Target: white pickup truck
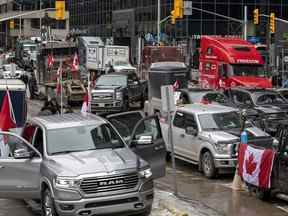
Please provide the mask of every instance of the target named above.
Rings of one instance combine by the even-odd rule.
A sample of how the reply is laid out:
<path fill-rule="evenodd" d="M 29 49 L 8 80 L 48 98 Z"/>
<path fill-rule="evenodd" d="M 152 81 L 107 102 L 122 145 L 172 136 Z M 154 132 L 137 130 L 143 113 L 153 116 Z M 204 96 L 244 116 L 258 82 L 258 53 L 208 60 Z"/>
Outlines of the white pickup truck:
<path fill-rule="evenodd" d="M 172 128 L 175 157 L 188 162 L 199 165 L 199 170 L 204 172 L 204 175 L 209 178 L 213 178 L 219 173 L 225 171 L 231 171 L 236 167 L 237 159 L 237 151 L 240 140 L 240 127 L 241 129 L 240 118 L 238 112 L 236 109 L 224 106 L 211 104 L 207 105 L 198 103 L 200 104 L 190 104 L 178 107 L 172 118 Z M 249 143 L 254 144 L 259 143 L 263 145 L 268 144 L 273 142 L 273 138 L 269 135 L 253 125 L 249 125 L 246 127 Z M 168 123 L 162 118 L 161 125 L 163 135 L 168 151 L 171 151 L 171 147 L 168 143 Z"/>

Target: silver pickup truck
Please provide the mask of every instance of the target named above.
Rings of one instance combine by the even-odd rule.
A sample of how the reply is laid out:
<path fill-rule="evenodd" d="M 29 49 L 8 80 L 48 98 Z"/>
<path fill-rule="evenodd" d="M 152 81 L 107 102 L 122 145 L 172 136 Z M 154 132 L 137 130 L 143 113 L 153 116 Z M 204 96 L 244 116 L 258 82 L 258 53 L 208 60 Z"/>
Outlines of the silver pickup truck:
<path fill-rule="evenodd" d="M 0 198 L 35 199 L 40 199 L 44 216 L 74 216 L 111 215 L 150 215 L 153 198 L 153 178 L 157 178 L 165 175 L 165 161 L 166 151 L 160 128 L 159 122 L 156 117 L 149 117 L 136 122 L 134 132 L 126 135 L 127 142 L 121 137 L 113 125 L 106 120 L 91 114 L 66 114 L 50 116 L 35 117 L 25 125 L 21 136 L 7 132 L 0 132 L 0 144 L 4 142 L 8 152 L 1 152 L 0 163 Z M 147 127 L 150 123 L 154 127 Z"/>
<path fill-rule="evenodd" d="M 228 171 L 235 167 L 237 162 L 237 151 L 240 140 L 240 118 L 236 109 L 224 106 L 211 104 L 207 105 L 198 103 L 200 104 L 191 104 L 178 107 L 176 112 L 173 115 L 172 129 L 173 131 L 173 140 L 176 158 L 195 164 L 199 165 L 199 170 L 204 172 L 204 175 L 209 178 L 215 177 L 219 171 Z M 247 129 L 249 141 L 252 144 L 261 143 L 261 145 L 270 144 L 274 141 L 271 136 L 252 125 L 248 125 Z M 168 125 L 164 118 L 160 123 L 163 133 L 164 139 L 168 144 Z M 171 151 L 171 147 L 167 146 L 168 151 Z"/>

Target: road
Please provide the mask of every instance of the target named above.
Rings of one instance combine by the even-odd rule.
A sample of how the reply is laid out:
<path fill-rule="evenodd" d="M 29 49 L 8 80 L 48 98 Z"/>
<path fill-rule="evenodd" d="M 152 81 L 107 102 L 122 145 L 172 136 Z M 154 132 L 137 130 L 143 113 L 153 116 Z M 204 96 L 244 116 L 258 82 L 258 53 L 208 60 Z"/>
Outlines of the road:
<path fill-rule="evenodd" d="M 288 203 L 282 202 L 278 200 L 274 200 L 268 203 L 260 201 L 252 194 L 252 195 L 245 191 L 237 192 L 232 191 L 231 184 L 233 177 L 232 175 L 228 175 L 220 176 L 219 179 L 211 180 L 207 180 L 202 174 L 198 172 L 197 167 L 177 160 L 177 176 L 179 195 L 191 206 L 203 213 L 202 215 L 217 216 L 227 215 L 228 216 L 271 216 L 269 215 L 278 216 L 286 216 L 288 213 Z M 0 216 L 39 216 L 39 208 L 34 211 L 23 201 L 15 200 L 10 200 L 0 199 Z M 173 178 L 171 164 L 169 162 L 167 168 L 167 173 L 166 177 L 156 181 L 156 187 L 161 190 L 169 191 L 173 191 Z M 42 105 L 39 101 L 31 101 L 28 106 L 29 116 L 33 116 L 38 113 Z M 166 214 L 162 214 L 154 213 L 159 210 L 154 209 L 152 216 L 166 216 Z"/>

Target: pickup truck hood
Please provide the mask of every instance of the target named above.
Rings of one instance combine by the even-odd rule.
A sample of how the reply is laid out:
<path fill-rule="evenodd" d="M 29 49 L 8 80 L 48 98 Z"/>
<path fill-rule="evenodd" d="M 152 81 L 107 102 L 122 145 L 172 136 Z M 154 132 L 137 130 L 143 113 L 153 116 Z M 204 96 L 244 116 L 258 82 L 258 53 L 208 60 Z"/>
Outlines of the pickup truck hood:
<path fill-rule="evenodd" d="M 233 77 L 229 77 L 231 81 L 232 84 L 233 82 L 238 86 L 251 87 L 272 88 L 272 84 L 271 83 L 267 78 L 256 77 L 252 77 L 244 76 L 246 77 L 238 76 L 231 76 Z"/>
<path fill-rule="evenodd" d="M 214 143 L 221 142 L 227 143 L 228 142 L 239 142 L 239 137 L 224 131 L 203 131 L 200 136 L 206 140 Z"/>
<path fill-rule="evenodd" d="M 109 92 L 113 93 L 116 89 L 120 89 L 122 87 L 120 86 L 96 86 L 92 91 L 92 93 L 96 92 L 99 93 L 104 92 L 102 93 L 106 92 L 105 93 Z"/>
<path fill-rule="evenodd" d="M 108 149 L 100 150 L 74 153 L 52 156 L 49 161 L 49 165 L 55 171 L 58 176 L 72 177 L 76 177 L 80 175 L 90 174 L 105 173 L 110 173 L 114 171 L 120 170 L 131 169 L 136 169 L 137 165 L 137 156 L 133 152 L 126 148 L 122 148 L 120 149 L 114 149 L 116 150 Z M 140 163 L 146 163 L 140 159 Z"/>

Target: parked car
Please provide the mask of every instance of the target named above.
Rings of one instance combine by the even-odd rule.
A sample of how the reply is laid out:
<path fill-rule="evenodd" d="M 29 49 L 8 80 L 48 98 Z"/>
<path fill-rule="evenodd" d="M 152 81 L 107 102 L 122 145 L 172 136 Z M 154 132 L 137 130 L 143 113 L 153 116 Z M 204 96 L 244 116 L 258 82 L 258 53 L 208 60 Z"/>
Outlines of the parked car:
<path fill-rule="evenodd" d="M 219 105 L 207 104 L 199 104 L 195 103 L 176 108 L 177 110 L 172 117 L 172 128 L 175 157 L 188 162 L 199 166 L 199 170 L 202 171 L 207 178 L 214 178 L 218 173 L 231 172 L 236 167 L 237 161 L 237 151 L 240 140 L 241 128 L 240 117 L 237 109 Z M 247 124 L 247 130 L 249 143 L 259 143 L 262 145 L 274 142 L 271 136 L 251 124 Z M 165 120 L 160 122 L 165 142 L 168 143 L 168 124 Z M 167 145 L 168 152 L 171 152 L 171 146 Z"/>
<path fill-rule="evenodd" d="M 131 133 L 129 146 L 110 123 L 106 120 L 93 114 L 65 114 L 63 115 L 56 115 L 36 117 L 32 118 L 25 126 L 22 133 L 22 137 L 8 132 L 0 132 L 0 135 L 8 136 L 9 155 L 5 158 L 0 158 L 0 167 L 6 169 L 0 169 L 1 180 L 0 185 L 0 198 L 41 199 L 43 215 L 51 216 L 62 215 L 110 215 L 114 214 L 121 215 L 137 214 L 146 216 L 150 214 L 153 198 L 153 179 L 165 175 L 165 159 L 166 151 L 160 128 L 151 126 L 159 125 L 158 118 L 150 117 L 140 120 L 133 131 L 138 133 Z M 146 134 L 157 134 L 153 137 Z M 143 130 L 143 125 L 149 126 Z"/>
<path fill-rule="evenodd" d="M 131 103 L 140 103 L 140 107 L 143 108 L 148 94 L 147 93 L 148 90 L 147 81 L 141 80 L 140 81 L 135 72 L 118 72 L 114 73 L 106 74 L 101 76 L 97 79 L 95 87 L 92 91 L 91 106 L 91 111 L 98 113 L 115 113 L 119 112 L 128 111 Z"/>
<path fill-rule="evenodd" d="M 228 98 L 222 93 L 221 92 L 210 89 L 192 88 L 189 88 L 185 89 L 179 89 L 175 92 L 179 92 L 179 98 L 183 104 L 187 104 L 205 102 L 212 103 L 216 103 L 229 106 L 230 105 L 229 102 Z"/>
<path fill-rule="evenodd" d="M 229 98 L 230 103 L 236 108 L 245 109 L 256 112 L 254 114 L 248 115 L 248 119 L 254 122 L 254 119 L 258 119 L 265 118 L 266 120 L 266 127 L 265 131 L 269 133 L 274 136 L 276 132 L 276 126 L 280 120 L 283 120 L 287 118 L 288 106 L 288 102 L 277 92 L 273 90 L 263 89 L 250 89 L 236 88 L 232 88 L 232 89 L 225 91 L 225 95 Z"/>

